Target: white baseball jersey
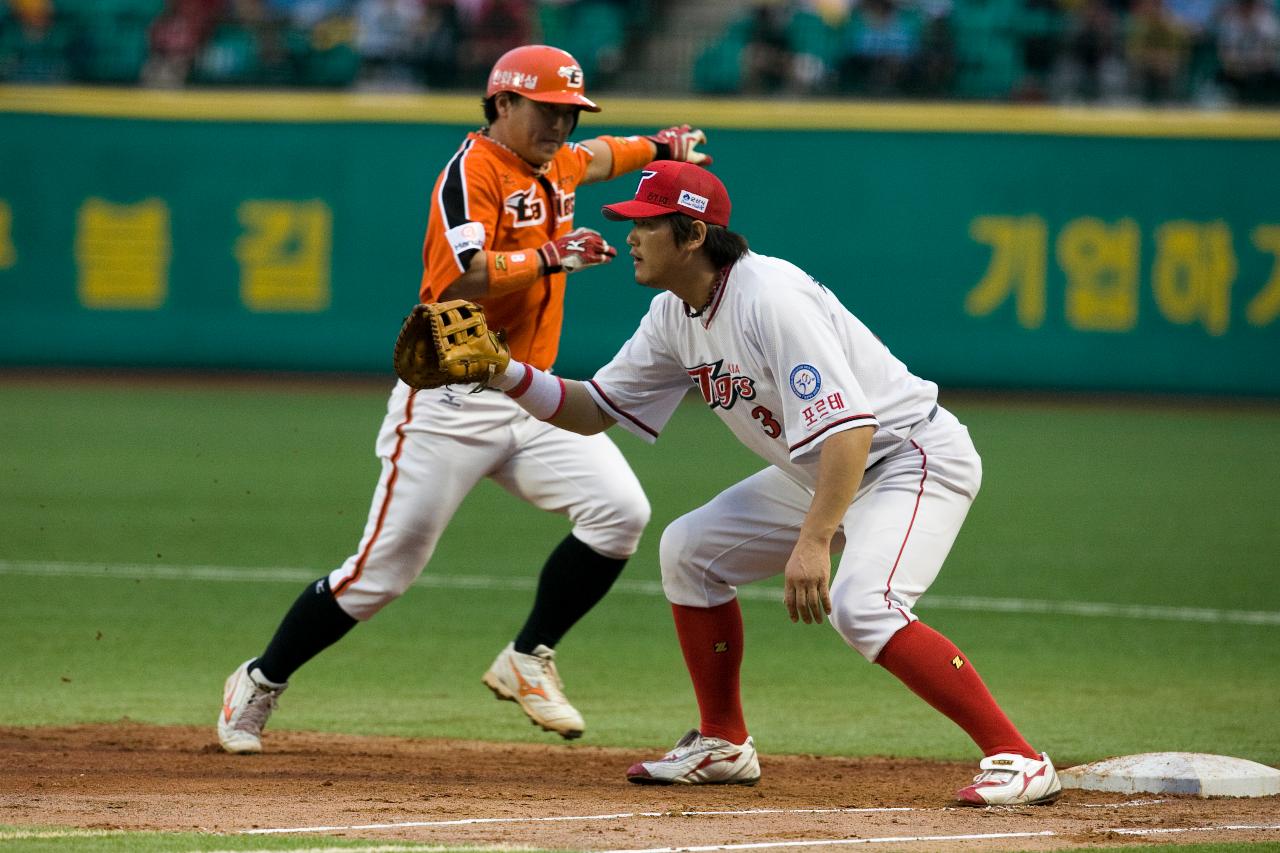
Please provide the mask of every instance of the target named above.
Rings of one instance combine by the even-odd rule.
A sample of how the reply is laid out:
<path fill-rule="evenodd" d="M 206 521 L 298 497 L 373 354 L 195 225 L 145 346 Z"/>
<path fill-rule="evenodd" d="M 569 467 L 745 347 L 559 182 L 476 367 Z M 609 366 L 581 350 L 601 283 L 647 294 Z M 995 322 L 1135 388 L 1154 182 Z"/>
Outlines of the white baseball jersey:
<path fill-rule="evenodd" d="M 814 486 L 821 443 L 836 432 L 867 425 L 876 426 L 867 467 L 902 444 L 913 427 L 926 421 L 937 406 L 937 386 L 912 374 L 830 291 L 790 262 L 749 252 L 734 264 L 701 317 L 690 318 L 681 299 L 668 291 L 657 295 L 635 334 L 587 386 L 594 399 L 627 430 L 653 443 L 691 384 L 744 445 L 806 486 Z"/>

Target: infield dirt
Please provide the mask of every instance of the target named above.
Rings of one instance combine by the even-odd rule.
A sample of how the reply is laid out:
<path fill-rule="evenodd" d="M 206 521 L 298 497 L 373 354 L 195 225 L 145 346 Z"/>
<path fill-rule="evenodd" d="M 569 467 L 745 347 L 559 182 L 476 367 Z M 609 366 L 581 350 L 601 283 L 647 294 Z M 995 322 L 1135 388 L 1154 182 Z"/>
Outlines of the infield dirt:
<path fill-rule="evenodd" d="M 848 839 L 922 839 L 883 843 L 892 850 L 1053 850 L 1073 847 L 1279 840 L 1280 829 L 1208 829 L 1204 828 L 1280 825 L 1280 798 L 1202 800 L 1182 797 L 1138 797 L 1069 791 L 1054 806 L 981 809 L 950 808 L 950 794 L 972 776 L 975 764 L 879 758 L 762 755 L 763 781 L 756 787 L 659 788 L 629 785 L 622 776 L 627 765 L 654 753 L 555 743 L 544 745 L 406 739 L 276 731 L 268 733 L 267 754 L 231 757 L 217 749 L 212 728 L 153 726 L 123 722 L 60 728 L 0 728 L 0 753 L 7 757 L 0 778 L 0 824 L 142 831 L 195 831 L 235 833 L 268 828 L 341 827 L 304 836 L 411 840 L 438 844 L 530 846 L 545 849 L 601 850 Z M 1042 832 L 1054 835 L 946 841 L 939 836 Z M 471 821 L 446 825 L 358 829 L 360 825 Z M 1118 835 L 1114 829 L 1166 830 L 1154 835 Z M 898 811 L 803 811 L 836 809 L 903 809 Z"/>

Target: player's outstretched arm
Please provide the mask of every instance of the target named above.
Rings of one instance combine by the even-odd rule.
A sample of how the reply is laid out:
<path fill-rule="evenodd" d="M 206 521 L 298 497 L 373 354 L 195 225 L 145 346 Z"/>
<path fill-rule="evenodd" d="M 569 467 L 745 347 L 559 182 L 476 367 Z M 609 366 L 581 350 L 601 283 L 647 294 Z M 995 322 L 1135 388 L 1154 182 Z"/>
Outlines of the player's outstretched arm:
<path fill-rule="evenodd" d="M 525 363 L 512 360 L 504 372 L 494 377 L 488 384 L 505 392 L 533 416 L 563 429 L 585 435 L 597 434 L 613 425 L 614 419 L 599 407 L 587 391 L 584 383 L 560 378 Z"/>
<path fill-rule="evenodd" d="M 582 182 L 589 183 L 610 179 L 641 168 L 655 160 L 672 160 L 709 166 L 713 158 L 696 148 L 707 142 L 706 133 L 683 123 L 645 136 L 617 137 L 607 135 L 588 140 L 582 143 L 593 155 Z"/>
<path fill-rule="evenodd" d="M 488 250 L 477 251 L 469 260 L 467 270 L 447 286 L 440 295 L 440 300 L 471 299 L 503 295 L 528 287 L 546 275 L 559 272 L 572 273 L 593 266 L 607 263 L 616 257 L 617 251 L 593 228 L 577 228 L 569 233 L 536 247 L 499 252 Z"/>

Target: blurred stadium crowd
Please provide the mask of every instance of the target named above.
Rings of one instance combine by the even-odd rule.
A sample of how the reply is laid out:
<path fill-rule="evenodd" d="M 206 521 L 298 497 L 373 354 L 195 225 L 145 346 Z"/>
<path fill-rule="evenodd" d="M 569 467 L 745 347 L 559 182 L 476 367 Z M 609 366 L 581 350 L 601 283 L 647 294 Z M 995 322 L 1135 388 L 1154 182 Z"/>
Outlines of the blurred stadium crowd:
<path fill-rule="evenodd" d="M 580 59 L 592 89 L 642 93 L 998 100 L 1103 103 L 1272 104 L 1280 102 L 1280 23 L 1275 0 L 656 0 L 0 0 L 0 82 L 65 82 L 160 86 L 289 86 L 476 91 L 496 58 L 513 45 L 539 41 L 563 47 Z"/>

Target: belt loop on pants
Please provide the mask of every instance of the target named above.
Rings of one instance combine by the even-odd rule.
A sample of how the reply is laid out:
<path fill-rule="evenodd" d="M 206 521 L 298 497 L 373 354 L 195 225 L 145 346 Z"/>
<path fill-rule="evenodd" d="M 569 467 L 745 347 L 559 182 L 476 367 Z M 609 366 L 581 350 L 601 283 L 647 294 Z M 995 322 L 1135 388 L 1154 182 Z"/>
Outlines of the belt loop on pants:
<path fill-rule="evenodd" d="M 917 434 L 931 423 L 939 412 L 939 406 L 935 403 L 925 418 L 919 421 L 909 430 L 906 438 L 908 439 Z"/>

